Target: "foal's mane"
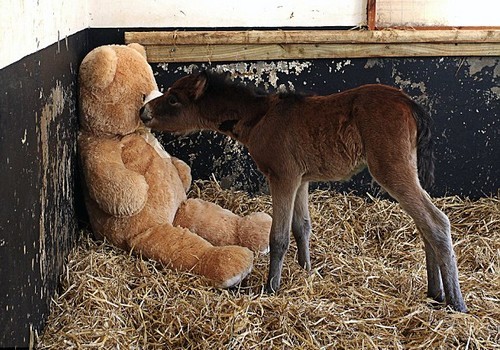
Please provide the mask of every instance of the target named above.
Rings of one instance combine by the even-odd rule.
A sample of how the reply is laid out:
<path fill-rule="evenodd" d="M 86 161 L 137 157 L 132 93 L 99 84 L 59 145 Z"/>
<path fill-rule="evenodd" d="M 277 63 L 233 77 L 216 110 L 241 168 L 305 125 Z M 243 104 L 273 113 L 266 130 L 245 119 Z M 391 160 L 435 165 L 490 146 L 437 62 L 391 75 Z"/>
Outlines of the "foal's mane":
<path fill-rule="evenodd" d="M 207 78 L 208 83 L 206 93 L 223 93 L 229 91 L 246 96 L 257 97 L 263 96 L 267 96 L 269 94 L 263 90 L 253 86 L 244 84 L 236 81 L 232 81 L 229 76 L 223 73 L 218 73 L 210 71 L 205 71 L 201 73 L 204 73 Z"/>
<path fill-rule="evenodd" d="M 207 93 L 222 93 L 229 90 L 243 96 L 254 97 L 264 97 L 272 94 L 250 84 L 245 84 L 241 82 L 231 80 L 227 74 L 210 71 L 205 71 L 202 73 L 206 75 L 208 83 Z M 298 93 L 289 89 L 285 91 L 281 91 L 274 93 L 281 99 L 289 102 L 296 101 L 300 101 L 311 94 L 306 94 Z"/>

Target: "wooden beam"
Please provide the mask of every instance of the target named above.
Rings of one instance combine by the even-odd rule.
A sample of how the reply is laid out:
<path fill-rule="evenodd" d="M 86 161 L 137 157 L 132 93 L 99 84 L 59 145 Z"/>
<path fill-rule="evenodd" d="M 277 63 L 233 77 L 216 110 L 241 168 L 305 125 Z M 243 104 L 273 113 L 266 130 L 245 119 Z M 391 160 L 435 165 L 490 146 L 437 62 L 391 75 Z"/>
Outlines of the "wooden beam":
<path fill-rule="evenodd" d="M 500 56 L 500 29 L 488 29 L 486 30 L 392 30 L 356 31 L 334 30 L 286 31 L 279 30 L 271 31 L 183 31 L 161 32 L 125 32 L 125 43 L 137 42 L 145 46 L 149 62 L 197 62 L 296 59 L 335 58 L 448 56 Z"/>
<path fill-rule="evenodd" d="M 383 30 L 378 31 L 356 30 L 293 30 L 287 31 L 283 30 L 267 31 L 252 30 L 248 31 L 191 31 L 125 32 L 125 39 L 127 43 L 135 42 L 145 45 L 191 45 L 196 44 L 205 45 L 210 44 L 214 45 L 233 44 L 283 44 L 316 43 L 320 44 L 333 43 L 397 43 L 448 42 L 459 43 L 500 42 L 500 29 L 490 29 L 488 30 Z"/>
<path fill-rule="evenodd" d="M 367 0 L 367 26 L 369 30 L 375 30 L 376 26 L 376 0 Z"/>
<path fill-rule="evenodd" d="M 500 56 L 500 45 L 487 43 L 477 44 L 445 44 L 441 43 L 435 44 L 422 43 L 410 44 L 404 43 L 400 44 L 274 44 L 252 45 L 150 45 L 146 46 L 148 61 L 153 63 L 168 62 L 203 62 L 238 61 L 297 59 L 361 58 L 378 57 L 411 57 L 434 56 Z"/>

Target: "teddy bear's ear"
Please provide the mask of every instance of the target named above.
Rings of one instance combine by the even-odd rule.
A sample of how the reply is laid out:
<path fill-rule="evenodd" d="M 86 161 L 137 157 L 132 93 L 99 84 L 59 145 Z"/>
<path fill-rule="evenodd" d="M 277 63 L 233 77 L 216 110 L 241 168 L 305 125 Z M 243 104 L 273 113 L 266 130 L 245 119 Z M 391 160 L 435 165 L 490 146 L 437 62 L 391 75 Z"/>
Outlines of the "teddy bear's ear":
<path fill-rule="evenodd" d="M 147 54 L 145 49 L 144 46 L 141 45 L 137 43 L 132 43 L 126 46 L 133 49 L 140 53 L 146 60 L 147 58 Z"/>
<path fill-rule="evenodd" d="M 101 46 L 90 52 L 84 59 L 80 67 L 80 83 L 90 88 L 90 87 L 104 89 L 114 80 L 118 61 L 117 55 L 114 49 L 110 46 Z"/>

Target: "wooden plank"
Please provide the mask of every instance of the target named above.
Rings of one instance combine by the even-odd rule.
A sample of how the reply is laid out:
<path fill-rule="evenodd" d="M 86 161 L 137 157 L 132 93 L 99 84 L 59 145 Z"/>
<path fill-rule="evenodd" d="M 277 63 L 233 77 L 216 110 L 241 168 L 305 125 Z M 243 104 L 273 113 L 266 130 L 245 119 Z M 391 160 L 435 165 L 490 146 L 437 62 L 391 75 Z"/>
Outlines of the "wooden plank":
<path fill-rule="evenodd" d="M 470 30 L 404 30 L 388 29 L 371 31 L 365 30 L 293 30 L 287 31 L 283 30 L 263 31 L 258 30 L 242 31 L 191 31 L 125 32 L 125 43 L 136 42 L 145 45 L 182 45 L 231 44 L 296 44 L 363 43 L 495 43 L 500 42 L 500 29 Z"/>
<path fill-rule="evenodd" d="M 435 26 L 426 25 L 424 26 L 377 26 L 377 30 L 410 30 L 421 31 L 436 30 L 443 31 L 447 30 L 462 31 L 470 31 L 474 30 L 476 31 L 499 30 L 500 26 L 452 26 L 434 25 Z"/>
<path fill-rule="evenodd" d="M 376 0 L 367 0 L 367 26 L 369 30 L 375 30 L 376 26 Z"/>
<path fill-rule="evenodd" d="M 148 60 L 153 63 L 166 62 L 205 62 L 228 61 L 269 60 L 294 59 L 364 58 L 373 57 L 412 57 L 435 56 L 500 56 L 500 43 L 455 44 L 451 43 L 406 43 L 386 44 L 372 43 L 370 44 L 287 44 L 239 45 L 146 45 Z"/>

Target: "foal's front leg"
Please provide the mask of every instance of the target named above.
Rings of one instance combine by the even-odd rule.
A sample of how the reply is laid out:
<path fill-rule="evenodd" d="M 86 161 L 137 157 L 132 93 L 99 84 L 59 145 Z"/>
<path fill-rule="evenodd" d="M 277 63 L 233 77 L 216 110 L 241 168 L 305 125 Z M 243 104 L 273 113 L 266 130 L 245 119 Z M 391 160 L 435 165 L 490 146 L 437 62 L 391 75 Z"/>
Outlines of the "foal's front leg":
<path fill-rule="evenodd" d="M 304 182 L 299 187 L 297 191 L 294 204 L 292 224 L 292 231 L 297 245 L 298 253 L 298 262 L 300 266 L 308 271 L 311 269 L 309 247 L 309 240 L 311 232 L 311 223 L 308 205 L 308 182 Z"/>
<path fill-rule="evenodd" d="M 276 181 L 269 180 L 272 198 L 273 213 L 273 217 L 270 235 L 270 258 L 269 273 L 266 288 L 267 293 L 274 293 L 279 289 L 283 264 L 284 256 L 288 248 L 290 239 L 290 231 L 292 219 L 292 214 L 296 192 L 301 182 L 294 179 L 285 179 L 281 181 Z"/>

